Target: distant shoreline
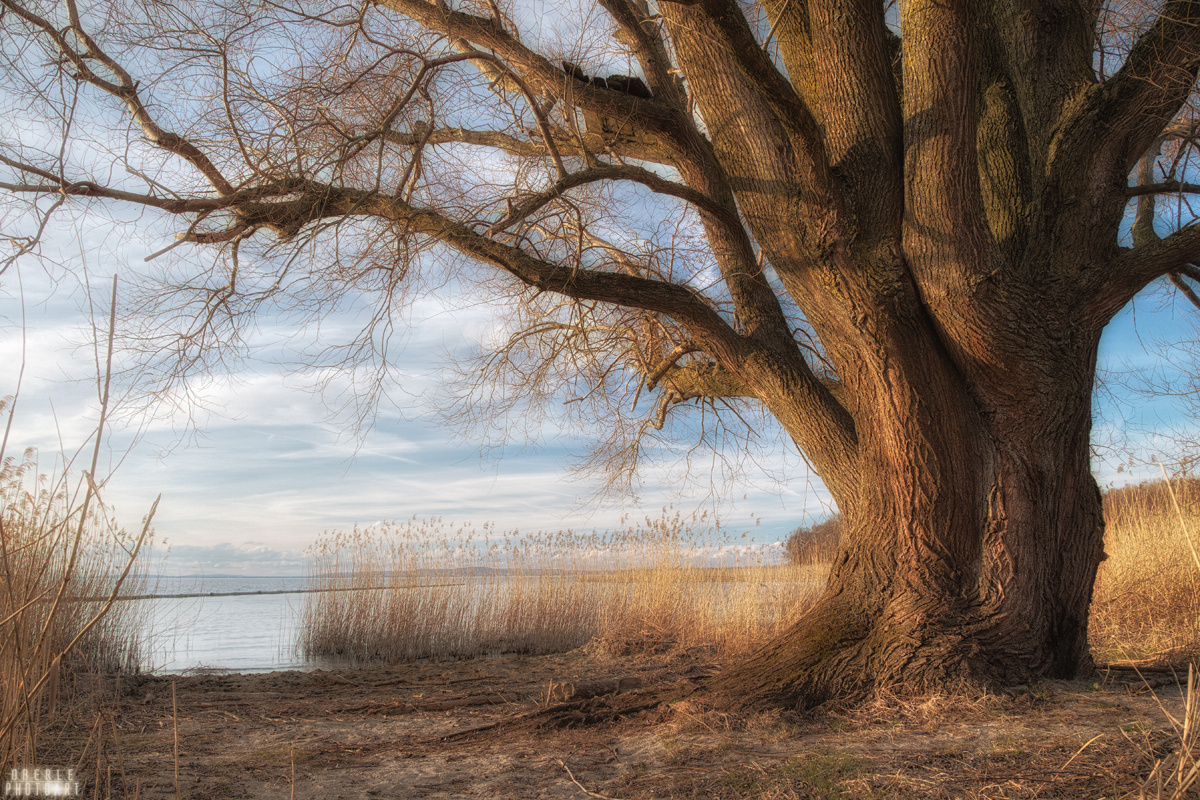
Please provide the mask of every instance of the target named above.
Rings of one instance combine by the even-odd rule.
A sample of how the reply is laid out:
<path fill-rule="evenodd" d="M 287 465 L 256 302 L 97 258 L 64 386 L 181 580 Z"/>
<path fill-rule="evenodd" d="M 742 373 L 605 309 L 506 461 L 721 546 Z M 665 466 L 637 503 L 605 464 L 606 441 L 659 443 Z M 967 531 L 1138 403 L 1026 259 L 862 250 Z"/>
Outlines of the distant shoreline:
<path fill-rule="evenodd" d="M 145 600 L 245 596 L 293 594 L 352 591 L 368 591 L 400 588 L 411 589 L 433 586 L 452 586 L 463 585 L 465 581 L 449 583 L 429 584 L 416 584 L 409 586 L 383 586 L 332 588 L 242 591 L 236 592 L 200 592 L 169 594 L 149 594 L 120 596 L 114 597 L 114 602 Z M 108 597 L 94 597 L 67 601 L 70 602 L 105 602 Z"/>

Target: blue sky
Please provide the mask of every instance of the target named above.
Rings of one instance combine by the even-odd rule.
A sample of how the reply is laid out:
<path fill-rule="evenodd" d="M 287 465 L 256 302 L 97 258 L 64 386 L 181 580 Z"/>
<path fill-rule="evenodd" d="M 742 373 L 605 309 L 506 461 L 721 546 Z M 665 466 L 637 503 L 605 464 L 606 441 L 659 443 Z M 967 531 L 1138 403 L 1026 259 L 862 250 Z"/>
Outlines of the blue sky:
<path fill-rule="evenodd" d="M 163 497 L 154 521 L 158 536 L 170 544 L 165 573 L 300 574 L 304 550 L 324 532 L 389 520 L 441 517 L 449 523 L 493 523 L 503 531 L 618 528 L 622 514 L 658 516 L 668 504 L 683 511 L 712 510 L 735 535 L 748 530 L 760 544 L 779 540 L 800 522 L 828 514 L 828 495 L 795 454 L 780 446 L 746 467 L 740 481 L 729 484 L 720 469 L 700 460 L 685 482 L 677 470 L 652 469 L 645 473 L 638 503 L 587 503 L 596 486 L 565 478 L 565 464 L 582 448 L 568 436 L 551 436 L 539 443 L 516 442 L 499 458 L 481 455 L 478 441 L 463 440 L 435 422 L 437 370 L 446 352 L 464 352 L 491 328 L 487 308 L 452 309 L 436 295 L 415 303 L 396 378 L 401 389 L 382 407 L 371 431 L 357 438 L 306 379 L 288 375 L 269 360 L 280 357 L 280 334 L 268 325 L 259 331 L 261 356 L 203 386 L 204 407 L 119 421 L 106 438 L 101 473 L 112 473 L 102 497 L 124 527 L 134 528 L 160 491 Z M 133 276 L 154 246 L 124 234 L 84 236 L 77 253 L 64 246 L 54 259 L 74 267 L 64 273 L 28 258 L 0 281 L 0 362 L 9 365 L 0 376 L 0 397 L 13 394 L 23 345 L 26 365 L 8 455 L 36 446 L 44 473 L 62 468 L 59 453 L 72 454 L 87 441 L 98 414 L 94 356 L 89 340 L 87 292 L 82 284 L 84 255 L 98 312 L 105 314 L 111 272 Z M 21 335 L 20 289 L 24 289 L 25 336 Z"/>
<path fill-rule="evenodd" d="M 324 531 L 418 516 L 526 531 L 617 527 L 622 513 L 658 515 L 668 503 L 685 511 L 712 508 L 735 535 L 746 529 L 760 544 L 778 540 L 799 523 L 826 515 L 829 495 L 798 458 L 781 446 L 747 471 L 739 484 L 705 485 L 705 463 L 695 466 L 692 483 L 680 494 L 678 477 L 660 469 L 646 473 L 639 504 L 597 506 L 583 502 L 594 487 L 565 479 L 563 467 L 577 442 L 554 439 L 528 448 L 517 442 L 501 459 L 481 457 L 477 442 L 458 440 L 433 421 L 437 366 L 445 351 L 462 351 L 488 329 L 487 309 L 449 310 L 433 296 L 417 303 L 400 365 L 405 389 L 398 404 L 382 408 L 373 430 L 357 440 L 301 378 L 289 377 L 271 363 L 253 359 L 238 373 L 214 381 L 205 391 L 208 409 L 189 422 L 178 415 L 119 423 L 106 441 L 104 471 L 113 473 L 103 497 L 124 526 L 134 528 L 158 492 L 164 495 L 154 525 L 171 546 L 165 573 L 300 574 L 304 550 Z M 72 452 L 87 440 L 98 409 L 91 352 L 86 345 L 86 292 L 69 274 L 52 287 L 43 267 L 29 260 L 18 267 L 25 292 L 25 375 L 8 454 L 30 445 L 39 449 L 43 472 L 58 468 L 57 453 Z M 1106 334 L 1100 362 L 1115 370 L 1164 365 L 1150 345 L 1187 336 L 1194 312 L 1149 293 L 1116 319 Z M 1106 409 L 1114 424 L 1153 431 L 1190 425 L 1179 399 L 1142 400 L 1117 387 L 1122 416 Z M 0 395 L 13 394 L 22 341 L 15 272 L 2 282 L 0 360 L 9 367 L 0 378 Z M 1105 487 L 1156 476 L 1154 468 L 1141 462 L 1118 473 L 1116 463 L 1097 461 L 1097 477 Z M 123 243 L 101 259 L 105 269 L 132 273 L 140 246 Z M 1157 447 L 1170 457 L 1172 443 L 1137 434 L 1143 458 Z M 95 275 L 93 294 L 103 306 L 107 289 L 102 275 Z M 122 252 L 130 263 L 114 263 Z"/>

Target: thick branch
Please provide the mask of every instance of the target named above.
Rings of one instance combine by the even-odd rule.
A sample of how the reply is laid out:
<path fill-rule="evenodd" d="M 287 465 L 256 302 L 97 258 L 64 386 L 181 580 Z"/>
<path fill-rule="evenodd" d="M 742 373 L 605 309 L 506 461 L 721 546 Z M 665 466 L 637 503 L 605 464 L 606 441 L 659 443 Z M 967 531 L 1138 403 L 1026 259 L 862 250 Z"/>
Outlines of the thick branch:
<path fill-rule="evenodd" d="M 740 227 L 740 222 L 736 216 L 701 193 L 683 185 L 666 180 L 643 168 L 625 165 L 599 165 L 568 175 L 546 190 L 535 195 L 514 208 L 505 218 L 492 225 L 488 232 L 494 234 L 531 215 L 570 189 L 581 185 L 602 181 L 626 180 L 643 185 L 655 192 L 680 198 L 701 209 L 731 227 Z"/>
<path fill-rule="evenodd" d="M 726 210 L 719 218 L 702 209 L 701 215 L 742 323 L 759 341 L 776 340 L 789 331 L 777 299 L 764 280 L 751 243 L 741 226 L 729 226 L 728 221 L 737 214 L 732 194 L 710 149 L 696 130 L 691 118 L 679 108 L 596 86 L 567 75 L 543 57 L 527 48 L 492 21 L 415 0 L 379 0 L 379 4 L 403 13 L 428 28 L 488 48 L 523 75 L 530 84 L 549 94 L 564 94 L 570 80 L 571 104 L 599 117 L 616 119 L 636 132 L 652 134 L 669 150 L 688 185 Z M 818 157 L 810 168 L 814 171 L 827 168 Z M 736 15 L 744 28 L 745 22 L 739 10 Z"/>
<path fill-rule="evenodd" d="M 903 54 L 905 82 L 904 90 L 906 211 L 904 245 L 924 289 L 939 294 L 958 290 L 946 284 L 991 272 L 992 242 L 981 200 L 977 148 L 977 87 L 973 61 L 975 56 L 967 0 L 913 0 L 903 6 L 901 23 L 905 31 Z"/>
<path fill-rule="evenodd" d="M 1154 228 L 1156 215 L 1156 202 L 1155 193 L 1139 193 L 1134 221 L 1131 227 L 1131 232 L 1135 247 L 1151 244 L 1160 238 Z M 1153 181 L 1155 164 L 1161 152 L 1162 142 L 1159 138 L 1143 156 L 1139 164 L 1137 180 L 1139 187 L 1150 185 Z"/>
<path fill-rule="evenodd" d="M 250 228 L 268 227 L 283 236 L 295 236 L 304 226 L 324 218 L 344 216 L 371 216 L 399 223 L 412 233 L 430 237 L 472 258 L 500 268 L 532 287 L 574 298 L 643 309 L 669 317 L 686 326 L 692 340 L 738 378 L 773 409 L 817 466 L 831 474 L 845 473 L 857 456 L 853 419 L 807 366 L 794 346 L 775 340 L 740 335 L 700 296 L 684 286 L 622 273 L 562 265 L 536 258 L 520 248 L 482 234 L 435 211 L 416 208 L 401 199 L 381 193 L 337 188 L 310 182 L 279 201 L 247 203 L 235 209 L 240 225 Z M 786 406 L 777 404 L 786 397 Z"/>
<path fill-rule="evenodd" d="M 1150 29 L 1137 41 L 1120 71 L 1111 80 L 1094 90 L 1090 102 L 1082 104 L 1075 117 L 1084 128 L 1073 132 L 1070 138 L 1083 151 L 1111 155 L 1115 162 L 1111 168 L 1126 175 L 1163 129 L 1178 112 L 1192 91 L 1200 65 L 1200 0 L 1170 0 Z"/>
<path fill-rule="evenodd" d="M 665 374 L 676 367 L 679 360 L 685 356 L 696 351 L 694 345 L 680 344 L 675 347 L 664 357 L 660 363 L 645 374 L 645 386 L 653 390 Z"/>
<path fill-rule="evenodd" d="M 1123 252 L 1112 261 L 1109 267 L 1111 276 L 1097 295 L 1089 312 L 1090 318 L 1098 324 L 1105 324 L 1143 288 L 1151 281 L 1164 275 L 1181 270 L 1187 264 L 1200 261 L 1200 225 L 1190 225 L 1166 237 Z"/>
<path fill-rule="evenodd" d="M 384 6 L 411 18 L 430 30 L 445 33 L 451 40 L 462 39 L 489 50 L 516 69 L 531 86 L 545 94 L 559 96 L 563 93 L 564 82 L 571 79 L 564 72 L 542 56 L 526 47 L 490 19 L 455 11 L 420 0 L 375 0 L 376 5 Z M 577 79 L 572 87 L 574 104 L 600 117 L 618 119 L 633 129 L 664 137 L 673 142 L 677 150 L 690 152 L 689 124 L 680 110 L 665 104 L 613 90 L 598 88 Z"/>
<path fill-rule="evenodd" d="M 1140 160 L 1137 176 L 1137 186 L 1128 188 L 1129 193 L 1137 197 L 1135 219 L 1130 229 L 1135 248 L 1128 256 L 1139 254 L 1151 255 L 1164 242 L 1155 229 L 1156 215 L 1156 195 L 1164 191 L 1187 191 L 1190 185 L 1176 180 L 1154 183 L 1155 166 L 1161 152 L 1164 136 L 1159 136 Z M 1200 278 L 1200 271 L 1190 263 L 1167 265 L 1163 271 L 1181 294 L 1195 306 L 1200 307 L 1200 298 L 1182 276 L 1186 275 L 1193 280 Z M 1119 270 L 1125 265 L 1114 263 L 1113 268 Z M 1168 251 L 1163 254 L 1164 258 L 1175 257 Z M 1146 282 L 1158 276 L 1151 275 Z M 1159 189 L 1168 185 L 1171 189 Z"/>
<path fill-rule="evenodd" d="M 828 159 L 847 188 L 846 201 L 856 218 L 857 236 L 869 242 L 898 238 L 904 199 L 901 107 L 894 80 L 882 4 L 877 0 L 809 0 L 809 8 L 816 76 L 825 109 L 837 112 L 824 114 L 824 143 Z"/>
<path fill-rule="evenodd" d="M 672 66 L 667 47 L 656 22 L 652 21 L 650 12 L 644 0 L 600 0 L 601 4 L 619 25 L 621 32 L 618 36 L 630 49 L 641 66 L 655 98 L 681 109 L 686 108 L 686 99 L 679 83 L 670 72 Z"/>
<path fill-rule="evenodd" d="M 410 132 L 390 130 L 383 132 L 382 136 L 388 142 L 403 146 L 418 146 L 424 141 L 430 145 L 458 143 L 494 148 L 512 155 L 526 157 L 542 157 L 545 152 L 544 146 L 539 142 L 496 131 L 443 127 L 431 131 L 414 123 L 414 130 Z M 610 151 L 617 156 L 655 163 L 671 164 L 671 157 L 667 151 L 650 143 L 631 139 L 615 139 L 609 142 L 600 142 Z M 560 152 L 582 158 L 586 154 L 574 135 L 552 127 L 551 134 Z"/>
<path fill-rule="evenodd" d="M 721 43 L 745 80 L 755 89 L 760 97 L 772 110 L 781 125 L 787 129 L 803 154 L 803 159 L 813 164 L 807 177 L 813 192 L 831 193 L 827 172 L 823 169 L 828 160 L 817 122 L 791 84 L 767 57 L 755 38 L 741 10 L 733 0 L 709 0 L 700 7 L 713 24 L 708 30 L 717 32 L 721 37 Z"/>
<path fill-rule="evenodd" d="M 819 124 L 824 124 L 825 105 L 821 96 L 817 74 L 818 64 L 812 41 L 812 30 L 808 0 L 764 0 L 763 7 L 770 22 L 770 27 L 764 45 L 770 47 L 774 42 L 778 47 L 794 90 Z"/>
<path fill-rule="evenodd" d="M 310 182 L 297 178 L 289 178 L 270 184 L 242 189 L 221 197 L 165 198 L 149 194 L 114 189 L 86 180 L 70 182 L 62 178 L 53 183 L 31 183 L 23 184 L 0 182 L 0 189 L 16 193 L 43 194 L 57 194 L 66 196 L 117 200 L 160 209 L 177 214 L 199 213 L 203 214 L 246 207 L 270 198 L 290 195 L 310 186 Z M 44 171 L 9 159 L 0 159 L 5 163 L 20 170 L 43 176 Z"/>
<path fill-rule="evenodd" d="M 788 271 L 807 268 L 818 255 L 834 251 L 851 239 L 844 225 L 836 180 L 830 169 L 813 119 L 772 63 L 757 71 L 753 65 L 764 56 L 748 29 L 740 10 L 723 0 L 711 0 L 700 7 L 663 6 L 662 11 L 712 141 L 714 162 L 707 174 L 720 191 L 706 192 L 723 200 L 723 194 L 736 191 L 738 206 L 754 231 L 756 239 L 786 283 Z M 751 297 L 758 288 L 769 292 L 753 253 L 738 252 L 737 260 L 721 266 L 730 287 Z M 792 292 L 799 303 L 805 298 Z"/>
<path fill-rule="evenodd" d="M 1148 183 L 1127 187 L 1126 196 L 1131 198 L 1145 195 L 1179 193 L 1200 193 L 1200 185 L 1176 180 L 1171 180 L 1155 183 Z"/>
<path fill-rule="evenodd" d="M 697 397 L 736 398 L 744 398 L 759 399 L 740 377 L 714 363 L 704 364 L 693 361 L 681 366 L 672 366 L 664 372 L 660 378 L 661 383 L 685 399 Z"/>
<path fill-rule="evenodd" d="M 1168 273 L 1168 278 L 1193 306 L 1200 309 L 1200 298 L 1192 288 L 1183 279 L 1181 272 L 1176 271 Z M 1188 275 L 1194 279 L 1194 275 Z"/>
<path fill-rule="evenodd" d="M 1097 19 L 1100 3 L 1095 0 L 1021 0 L 998 3 L 974 0 L 972 8 L 978 20 L 990 19 L 991 25 L 979 25 L 981 61 L 996 62 L 985 65 L 1004 75 L 1004 90 L 1013 92 L 1020 107 L 1022 128 L 1032 141 L 1032 158 L 1036 161 L 1044 156 L 1055 131 L 1060 124 L 1063 110 L 1081 90 L 1097 83 L 1093 65 Z"/>
<path fill-rule="evenodd" d="M 686 326 L 694 340 L 751 389 L 750 393 L 767 403 L 821 472 L 834 480 L 852 471 L 857 458 L 855 425 L 849 414 L 791 347 L 786 353 L 772 352 L 758 341 L 737 335 L 712 308 L 684 287 L 636 277 L 575 267 L 569 268 L 535 259 L 519 249 L 476 234 L 468 228 L 431 212 L 397 208 L 396 212 L 412 230 L 432 236 L 463 253 L 502 268 L 529 285 L 573 297 L 647 309 L 677 320 Z M 777 393 L 788 396 L 787 408 L 771 404 Z M 755 387 L 769 383 L 773 389 L 766 392 Z"/>

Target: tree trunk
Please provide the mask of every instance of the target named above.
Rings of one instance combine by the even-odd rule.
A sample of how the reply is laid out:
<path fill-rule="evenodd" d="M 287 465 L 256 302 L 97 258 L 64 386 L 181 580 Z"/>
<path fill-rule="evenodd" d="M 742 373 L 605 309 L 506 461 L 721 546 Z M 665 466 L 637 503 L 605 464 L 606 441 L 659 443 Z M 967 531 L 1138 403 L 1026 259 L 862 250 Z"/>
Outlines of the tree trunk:
<path fill-rule="evenodd" d="M 1089 439 L 1095 342 L 1063 346 L 1056 353 L 1048 346 L 997 378 L 1012 390 L 1003 394 L 951 393 L 940 387 L 898 386 L 891 397 L 916 398 L 911 416 L 898 415 L 895 403 L 879 409 L 880 430 L 865 431 L 864 455 L 852 490 L 835 493 L 843 518 L 843 538 L 822 599 L 781 637 L 720 675 L 714 688 L 734 705 L 811 706 L 833 698 L 858 698 L 877 687 L 908 694 L 1018 684 L 1042 678 L 1073 678 L 1093 669 L 1087 639 L 1089 608 L 1097 566 L 1103 558 L 1101 495 L 1089 469 Z"/>

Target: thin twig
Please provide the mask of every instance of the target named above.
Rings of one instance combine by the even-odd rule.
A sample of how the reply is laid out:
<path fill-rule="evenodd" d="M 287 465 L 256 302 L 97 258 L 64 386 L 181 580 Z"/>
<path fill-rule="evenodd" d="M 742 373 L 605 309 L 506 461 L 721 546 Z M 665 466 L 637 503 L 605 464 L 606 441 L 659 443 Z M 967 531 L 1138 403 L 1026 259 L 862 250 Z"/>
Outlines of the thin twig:
<path fill-rule="evenodd" d="M 558 759 L 558 763 L 563 767 L 571 781 L 582 791 L 588 796 L 602 800 L 619 800 L 609 796 L 590 791 L 579 782 L 573 775 L 571 771 L 562 759 Z"/>
<path fill-rule="evenodd" d="M 21 305 L 21 358 L 16 380 L 16 387 L 7 407 L 8 415 L 3 436 L 0 440 L 0 464 L 3 460 L 14 419 L 16 404 L 19 398 L 26 364 L 27 332 L 27 324 L 25 318 L 25 304 L 20 271 L 17 271 L 18 295 Z"/>
<path fill-rule="evenodd" d="M 1052 783 L 1057 780 L 1072 763 L 1092 744 L 1105 735 L 1102 733 L 1095 736 L 1080 747 L 1070 759 L 1060 768 L 1055 773 L 1050 780 L 1040 784 L 1033 794 L 1033 798 L 1037 797 L 1045 786 Z"/>
<path fill-rule="evenodd" d="M 787 12 L 791 2 L 791 0 L 786 0 L 775 21 L 771 25 L 763 44 L 764 49 L 769 47 L 771 40 L 776 32 L 776 28 Z"/>
<path fill-rule="evenodd" d="M 174 740 L 174 769 L 176 800 L 180 800 L 181 796 L 179 777 L 179 751 L 176 696 L 176 683 L 173 679 L 172 684 L 172 704 L 173 718 Z"/>
<path fill-rule="evenodd" d="M 112 284 L 106 361 L 103 376 L 97 376 L 100 399 L 100 414 L 95 433 L 95 439 L 89 471 L 85 474 L 89 476 L 82 504 L 79 513 L 79 523 L 71 546 L 70 553 L 59 588 L 48 613 L 40 636 L 41 640 L 48 636 L 52 622 L 56 618 L 59 606 L 66 592 L 69 579 L 74 571 L 87 519 L 90 503 L 95 493 L 95 486 L 91 478 L 96 472 L 108 411 L 114 342 L 118 276 L 114 274 Z M 102 383 L 98 380 L 102 377 Z"/>

